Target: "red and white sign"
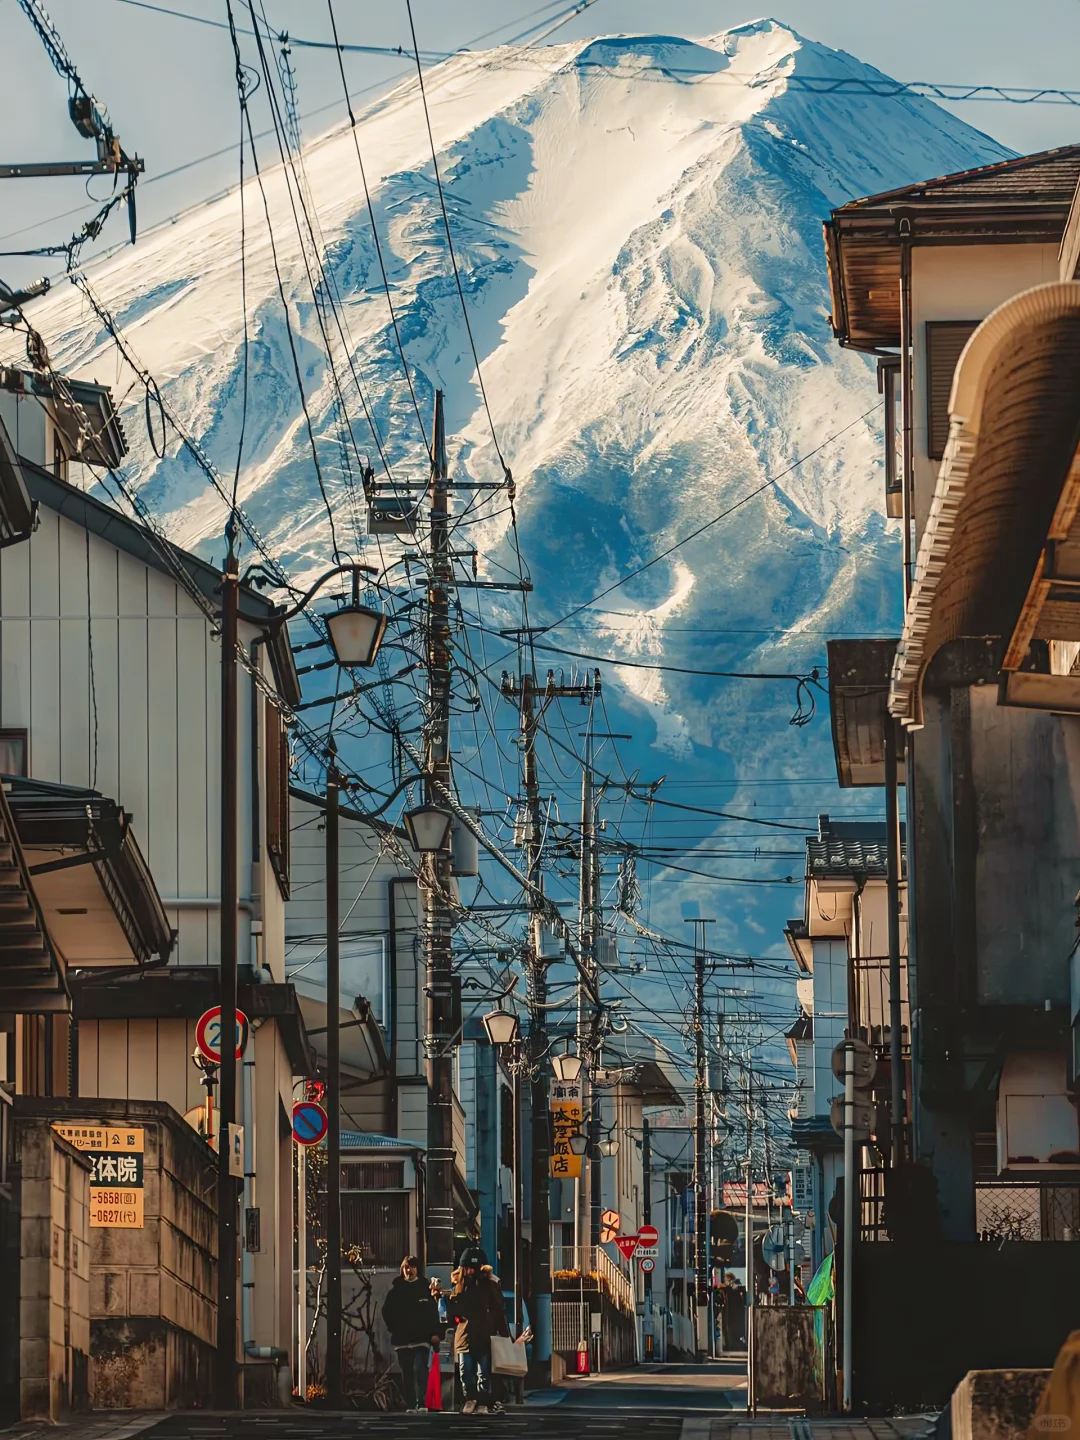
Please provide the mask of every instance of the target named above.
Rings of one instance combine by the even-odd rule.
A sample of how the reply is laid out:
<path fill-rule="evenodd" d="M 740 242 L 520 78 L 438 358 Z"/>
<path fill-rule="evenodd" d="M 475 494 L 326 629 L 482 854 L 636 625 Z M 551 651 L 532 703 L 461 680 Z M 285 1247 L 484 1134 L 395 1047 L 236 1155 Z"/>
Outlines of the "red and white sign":
<path fill-rule="evenodd" d="M 619 1235 L 614 1238 L 614 1242 L 625 1258 L 630 1259 L 634 1254 L 638 1246 L 639 1240 L 639 1235 Z"/>
<path fill-rule="evenodd" d="M 643 1225 L 640 1229 L 638 1237 L 639 1245 L 643 1248 L 650 1248 L 656 1246 L 659 1238 L 658 1231 L 653 1225 Z"/>
<path fill-rule="evenodd" d="M 196 1025 L 196 1043 L 203 1056 L 214 1064 L 219 1064 L 221 1060 L 221 1006 L 215 1006 L 203 1013 Z M 237 1008 L 236 1015 L 236 1046 L 235 1055 L 237 1059 L 241 1058 L 245 1050 L 249 1031 L 249 1022 L 245 1014 Z"/>
<path fill-rule="evenodd" d="M 655 1268 L 655 1260 L 651 1258 L 647 1257 L 640 1260 L 640 1267 L 643 1273 L 651 1273 Z"/>

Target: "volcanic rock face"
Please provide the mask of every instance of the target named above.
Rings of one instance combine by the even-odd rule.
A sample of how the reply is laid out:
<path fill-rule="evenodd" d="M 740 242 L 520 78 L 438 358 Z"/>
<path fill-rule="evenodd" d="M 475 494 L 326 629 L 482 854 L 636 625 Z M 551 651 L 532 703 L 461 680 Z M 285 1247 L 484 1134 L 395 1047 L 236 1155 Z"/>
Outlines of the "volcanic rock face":
<path fill-rule="evenodd" d="M 645 780 L 667 770 L 666 797 L 799 826 L 827 803 L 828 790 L 753 788 L 753 781 L 832 774 L 826 718 L 793 731 L 794 684 L 687 674 L 681 671 L 802 672 L 823 659 L 826 633 L 886 633 L 899 622 L 898 540 L 884 522 L 880 419 L 872 363 L 831 341 L 821 219 L 845 199 L 1004 158 L 1002 147 L 926 100 L 807 89 L 812 77 L 885 78 L 856 60 L 764 19 L 699 42 L 670 36 L 618 36 L 535 50 L 510 47 L 455 56 L 426 77 L 459 273 L 500 448 L 517 481 L 521 543 L 536 587 L 531 622 L 554 621 L 719 514 L 726 518 L 541 639 L 546 646 L 675 669 L 609 668 L 607 730 L 636 732 L 621 758 Z M 331 551 L 330 528 L 313 465 L 278 288 L 279 273 L 339 549 L 374 558 L 356 493 L 359 458 L 420 479 L 434 387 L 445 390 L 453 472 L 489 481 L 501 473 L 451 270 L 422 111 L 412 80 L 374 104 L 356 130 L 419 417 L 400 363 L 351 132 L 342 130 L 309 144 L 295 176 L 263 166 L 276 247 L 271 248 L 258 187 L 246 185 L 249 387 L 240 501 L 291 571 L 310 576 Z M 175 407 L 226 475 L 235 464 L 244 358 L 239 266 L 240 197 L 235 193 L 191 212 L 98 267 L 92 280 Z M 128 397 L 133 479 L 177 540 L 221 557 L 224 510 L 184 454 L 154 459 L 137 388 Z M 721 918 L 712 941 L 749 949 L 775 945 L 789 901 L 776 889 L 669 874 L 649 896 L 654 922 L 678 925 L 677 897 Z M 670 811 L 651 821 L 653 836 L 704 846 L 782 837 L 783 862 L 679 860 L 701 872 L 760 880 L 801 872 L 799 835 Z M 40 305 L 37 321 L 59 361 L 112 380 L 112 344 L 72 291 Z M 489 567 L 509 563 L 505 497 L 473 507 L 455 540 L 477 546 Z M 538 648 L 541 668 L 582 662 Z M 485 617 L 506 626 L 516 612 L 493 605 Z M 552 751 L 551 790 L 575 788 L 557 775 Z"/>

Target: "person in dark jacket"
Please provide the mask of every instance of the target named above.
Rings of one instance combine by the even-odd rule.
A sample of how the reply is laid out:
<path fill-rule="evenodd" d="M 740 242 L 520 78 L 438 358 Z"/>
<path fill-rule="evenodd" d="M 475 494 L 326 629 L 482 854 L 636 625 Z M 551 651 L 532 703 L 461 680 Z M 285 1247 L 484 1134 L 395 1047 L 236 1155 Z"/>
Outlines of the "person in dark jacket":
<path fill-rule="evenodd" d="M 402 1263 L 400 1275 L 393 1282 L 382 1307 L 382 1314 L 401 1368 L 406 1409 L 411 1413 L 423 1409 L 433 1347 L 437 1349 L 441 1342 L 438 1305 L 420 1271 L 420 1262 L 417 1256 L 406 1256 Z"/>
<path fill-rule="evenodd" d="M 469 1249 L 460 1259 L 460 1277 L 447 1301 L 447 1321 L 455 1327 L 454 1347 L 464 1394 L 463 1414 L 493 1409 L 491 1378 L 491 1340 L 493 1335 L 510 1336 L 501 1291 L 478 1249 Z"/>

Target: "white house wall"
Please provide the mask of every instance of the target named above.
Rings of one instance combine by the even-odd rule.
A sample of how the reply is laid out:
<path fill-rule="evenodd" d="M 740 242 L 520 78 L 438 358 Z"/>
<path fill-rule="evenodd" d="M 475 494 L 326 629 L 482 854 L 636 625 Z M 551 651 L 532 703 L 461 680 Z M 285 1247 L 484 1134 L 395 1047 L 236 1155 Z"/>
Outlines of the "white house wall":
<path fill-rule="evenodd" d="M 0 550 L 0 726 L 28 730 L 29 774 L 33 779 L 94 788 L 120 803 L 132 816 L 134 830 L 179 938 L 173 961 L 183 965 L 219 964 L 220 816 L 220 647 L 205 616 L 176 581 L 50 509 L 40 507 L 38 528 L 29 542 Z M 251 679 L 241 671 L 239 743 L 240 871 L 242 879 L 241 959 L 249 958 L 252 867 L 251 804 Z M 264 856 L 257 881 L 268 906 L 279 911 L 276 883 Z M 280 948 L 267 924 L 267 960 L 280 965 Z"/>

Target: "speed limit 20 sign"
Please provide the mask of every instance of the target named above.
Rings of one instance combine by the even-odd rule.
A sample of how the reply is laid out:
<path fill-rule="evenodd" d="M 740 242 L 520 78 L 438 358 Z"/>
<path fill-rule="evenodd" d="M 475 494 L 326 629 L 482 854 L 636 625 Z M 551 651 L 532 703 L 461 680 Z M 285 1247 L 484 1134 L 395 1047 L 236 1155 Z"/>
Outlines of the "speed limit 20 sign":
<path fill-rule="evenodd" d="M 203 1013 L 196 1025 L 196 1043 L 199 1050 L 205 1058 L 215 1064 L 219 1064 L 221 1060 L 221 1006 L 215 1006 Z M 248 1041 L 249 1025 L 248 1019 L 244 1013 L 237 1008 L 236 1015 L 236 1041 L 235 1058 L 241 1059 Z"/>

